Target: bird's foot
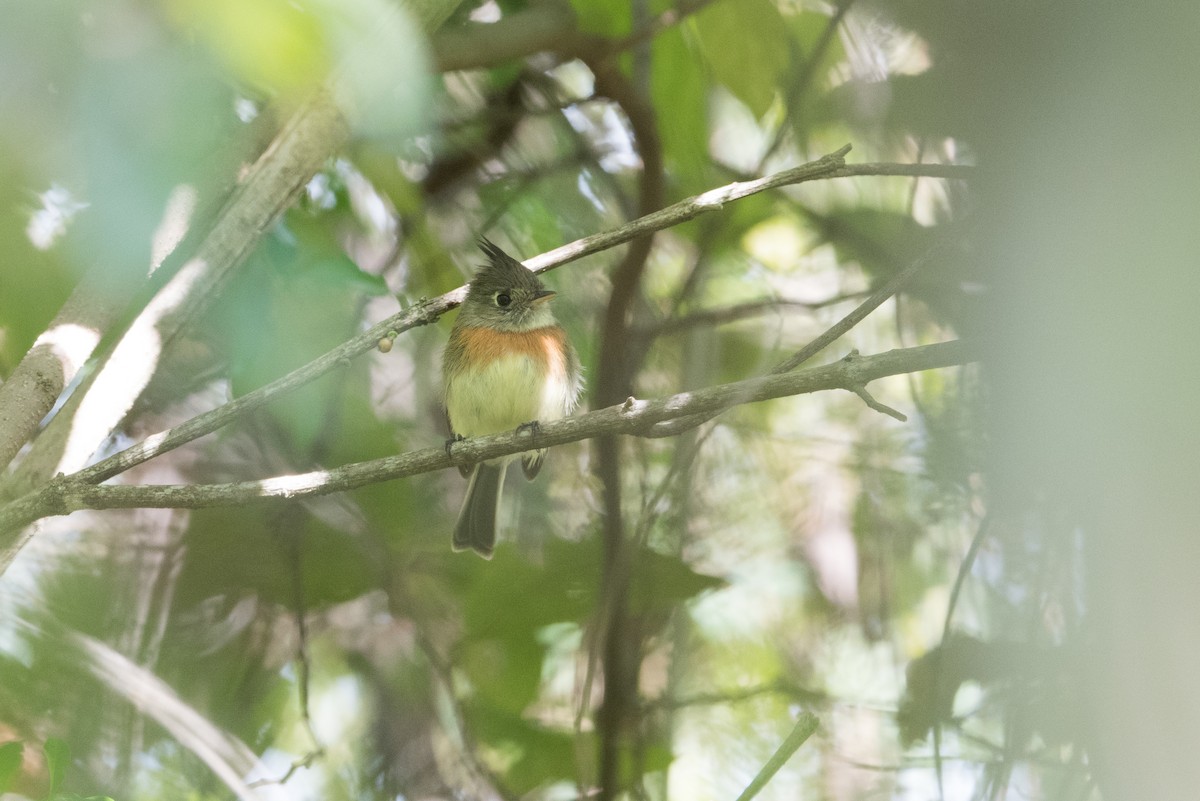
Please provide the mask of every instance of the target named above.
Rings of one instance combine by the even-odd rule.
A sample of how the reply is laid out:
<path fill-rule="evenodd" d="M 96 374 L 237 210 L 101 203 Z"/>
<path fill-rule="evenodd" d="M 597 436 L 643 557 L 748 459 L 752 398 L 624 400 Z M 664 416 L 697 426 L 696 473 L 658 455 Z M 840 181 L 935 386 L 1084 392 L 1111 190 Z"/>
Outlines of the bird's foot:
<path fill-rule="evenodd" d="M 533 420 L 520 424 L 516 429 L 516 433 L 529 432 L 532 440 L 536 440 L 536 436 L 541 430 L 541 425 L 539 420 Z"/>
<path fill-rule="evenodd" d="M 466 439 L 463 435 L 455 434 L 445 441 L 445 451 L 447 456 L 450 458 L 453 445 Z"/>

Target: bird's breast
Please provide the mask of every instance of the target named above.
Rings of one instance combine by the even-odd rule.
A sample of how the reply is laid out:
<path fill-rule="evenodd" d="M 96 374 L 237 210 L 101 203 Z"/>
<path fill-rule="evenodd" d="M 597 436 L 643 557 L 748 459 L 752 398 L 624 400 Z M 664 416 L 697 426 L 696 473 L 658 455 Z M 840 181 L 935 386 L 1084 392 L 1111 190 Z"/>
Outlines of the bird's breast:
<path fill-rule="evenodd" d="M 565 332 L 558 325 L 519 332 L 503 332 L 477 327 L 459 327 L 453 332 L 446 361 L 446 406 L 455 433 L 465 436 L 477 436 L 511 430 L 524 423 L 536 420 L 544 422 L 560 418 L 566 413 L 573 387 L 568 371 Z"/>

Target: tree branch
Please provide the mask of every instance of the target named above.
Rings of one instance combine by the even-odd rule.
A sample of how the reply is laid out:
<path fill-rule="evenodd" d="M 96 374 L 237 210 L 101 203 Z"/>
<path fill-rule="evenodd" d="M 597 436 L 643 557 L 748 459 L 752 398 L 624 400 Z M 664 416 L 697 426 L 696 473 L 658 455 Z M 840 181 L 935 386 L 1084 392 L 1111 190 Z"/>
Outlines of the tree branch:
<path fill-rule="evenodd" d="M 97 483 L 218 429 L 278 396 L 299 388 L 376 346 L 380 340 L 432 322 L 461 303 L 466 291 L 465 285 L 433 299 L 425 300 L 379 323 L 309 363 L 275 381 L 175 427 L 154 435 L 75 474 L 84 482 Z M 588 236 L 525 261 L 525 266 L 541 274 L 582 257 L 625 243 L 644 233 L 673 226 L 734 201 L 762 191 L 831 176 L 844 167 L 844 155 L 851 147 L 847 145 L 834 153 L 812 162 L 752 181 L 736 182 L 695 196 L 606 232 Z"/>
<path fill-rule="evenodd" d="M 862 163 L 858 164 L 849 164 L 836 171 L 829 177 L 880 176 L 931 177 L 937 178 L 967 180 L 974 174 L 976 168 L 972 165 L 925 163 Z"/>
<path fill-rule="evenodd" d="M 575 13 L 568 2 L 535 3 L 522 11 L 506 14 L 497 21 L 489 23 L 469 22 L 438 33 L 431 40 L 435 69 L 443 72 L 495 66 L 502 63 L 559 48 L 566 39 L 577 36 Z"/>
<path fill-rule="evenodd" d="M 125 276 L 95 267 L 87 273 L 51 323 L 0 386 L 0 472 L 4 469 L 34 433 L 82 366 L 91 356 L 102 336 L 119 315 L 135 285 Z"/>
<path fill-rule="evenodd" d="M 229 200 L 190 260 L 168 281 L 120 339 L 100 369 L 73 396 L 37 438 L 6 488 L 10 498 L 62 471 L 71 472 L 82 466 L 129 410 L 155 370 L 158 356 L 188 323 L 204 310 L 231 272 L 331 154 L 336 153 L 349 136 L 348 124 L 327 93 L 319 92 L 290 117 Z M 426 30 L 433 30 L 448 17 L 460 0 L 407 0 L 406 5 Z"/>
<path fill-rule="evenodd" d="M 73 484 L 97 484 L 146 461 L 214 431 L 283 394 L 302 387 L 401 332 L 432 322 L 461 303 L 466 291 L 465 286 L 420 303 L 389 318 L 298 369 L 266 385 L 170 429 L 158 433 L 71 476 Z M 705 192 L 606 232 L 585 237 L 526 261 L 526 267 L 542 273 L 583 257 L 623 243 L 643 233 L 670 227 L 752 194 L 807 181 L 851 175 L 868 175 L 861 164 L 848 169 L 843 157 L 851 149 L 849 145 L 816 161 L 755 180 L 737 182 Z M 13 531 L 14 521 L 32 521 L 48 514 L 62 514 L 66 511 L 40 511 L 39 493 L 34 490 L 0 511 L 0 574 L 32 534 Z M 890 168 L 934 168 L 940 165 L 872 165 L 876 174 L 900 174 Z M 643 436 L 667 436 L 687 429 L 684 425 L 673 431 L 645 432 Z M 56 492 L 47 485 L 47 503 L 55 504 Z M 958 177 L 969 175 L 972 168 L 960 168 Z"/>
<path fill-rule="evenodd" d="M 621 792 L 621 764 L 628 761 L 637 702 L 641 645 L 639 627 L 628 611 L 628 589 L 632 570 L 630 550 L 627 545 L 623 514 L 620 447 L 616 435 L 607 435 L 595 439 L 593 471 L 601 486 L 603 556 L 599 623 L 604 683 L 603 699 L 594 719 L 599 738 L 598 801 L 616 798 Z M 632 391 L 633 378 L 642 355 L 630 340 L 630 317 L 642 298 L 642 280 L 652 246 L 652 231 L 634 239 L 612 274 L 610 296 L 600 320 L 599 349 L 592 397 L 594 405 L 605 406 L 619 401 Z M 639 185 L 638 212 L 646 216 L 661 208 L 665 190 L 665 168 L 655 112 L 648 98 L 648 73 L 638 68 L 648 66 L 648 59 L 635 55 L 634 78 L 629 80 L 612 58 L 583 58 L 595 76 L 596 93 L 611 98 L 626 114 L 642 163 Z"/>
<path fill-rule="evenodd" d="M 657 423 L 698 414 L 711 415 L 737 405 L 832 389 L 853 390 L 881 377 L 961 365 L 976 360 L 979 348 L 974 342 L 955 341 L 895 350 L 869 356 L 851 356 L 833 363 L 783 374 L 768 375 L 651 400 L 634 399 L 582 415 L 545 423 L 533 434 L 526 430 L 464 440 L 453 445 L 449 454 L 440 446 L 309 473 L 250 481 L 205 485 L 90 485 L 78 477 L 60 477 L 0 510 L 0 531 L 10 533 L 38 519 L 84 509 L 145 508 L 201 508 L 324 495 L 381 482 L 519 453 L 534 447 L 544 448 L 615 433 L 645 437 Z"/>
<path fill-rule="evenodd" d="M 540 273 L 577 259 L 623 244 L 643 234 L 674 226 L 688 221 L 708 212 L 720 210 L 725 204 L 765 191 L 804 182 L 833 177 L 843 177 L 838 174 L 846 168 L 845 157 L 852 147 L 848 144 L 834 152 L 814 161 L 761 178 L 731 183 L 683 200 L 609 231 L 588 236 L 530 259 L 524 263 L 531 270 Z"/>
<path fill-rule="evenodd" d="M 326 159 L 344 142 L 349 132 L 341 114 L 326 95 L 318 95 L 295 115 L 256 163 L 245 183 L 238 189 L 193 257 L 159 290 L 126 331 L 98 371 L 40 435 L 12 481 L 17 491 L 36 485 L 50 475 L 79 469 L 128 412 L 154 373 L 161 354 L 185 326 L 206 308 L 223 282 Z"/>

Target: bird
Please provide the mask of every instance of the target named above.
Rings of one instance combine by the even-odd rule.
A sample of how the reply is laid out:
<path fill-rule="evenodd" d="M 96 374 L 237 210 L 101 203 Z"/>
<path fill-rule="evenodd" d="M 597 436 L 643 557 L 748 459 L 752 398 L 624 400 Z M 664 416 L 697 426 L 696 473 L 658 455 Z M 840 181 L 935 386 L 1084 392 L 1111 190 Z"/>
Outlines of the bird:
<path fill-rule="evenodd" d="M 484 237 L 478 243 L 487 260 L 472 277 L 443 355 L 444 404 L 452 433 L 446 449 L 461 439 L 520 429 L 536 430 L 538 425 L 570 415 L 575 407 L 582 387 L 582 371 L 578 355 L 554 316 L 549 303 L 556 293 L 546 288 L 536 274 Z M 507 466 L 519 457 L 526 478 L 532 480 L 540 471 L 547 450 L 539 449 L 476 464 L 470 468 L 468 488 L 453 533 L 452 546 L 455 551 L 471 550 L 490 560 L 495 547 L 497 515 Z"/>

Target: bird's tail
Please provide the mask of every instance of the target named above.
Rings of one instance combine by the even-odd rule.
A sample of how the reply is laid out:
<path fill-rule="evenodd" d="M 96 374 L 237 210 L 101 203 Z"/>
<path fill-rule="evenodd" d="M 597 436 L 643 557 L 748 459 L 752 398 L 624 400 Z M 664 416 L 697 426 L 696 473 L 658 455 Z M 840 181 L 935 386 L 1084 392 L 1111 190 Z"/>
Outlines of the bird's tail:
<path fill-rule="evenodd" d="M 496 524 L 501 492 L 507 464 L 479 463 L 472 471 L 466 494 L 453 535 L 453 550 L 458 551 L 470 549 L 489 560 L 493 553 L 496 536 Z"/>

